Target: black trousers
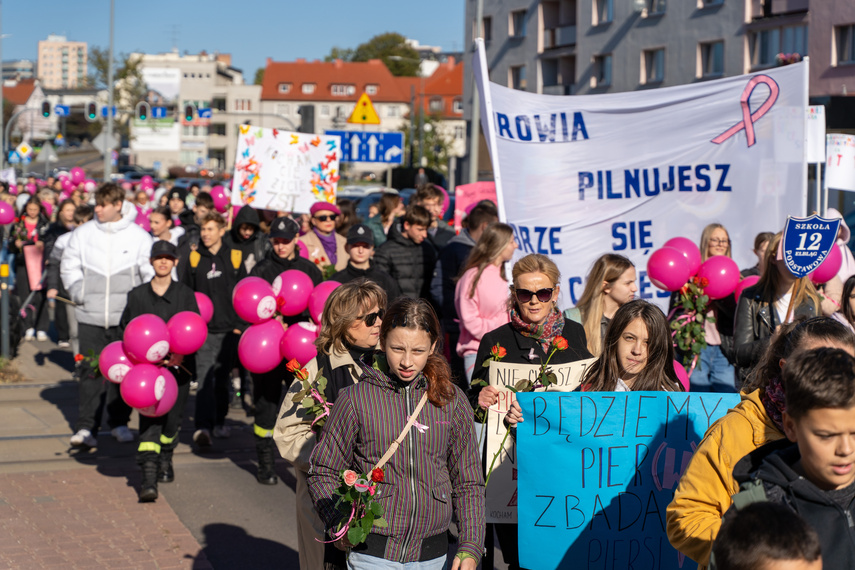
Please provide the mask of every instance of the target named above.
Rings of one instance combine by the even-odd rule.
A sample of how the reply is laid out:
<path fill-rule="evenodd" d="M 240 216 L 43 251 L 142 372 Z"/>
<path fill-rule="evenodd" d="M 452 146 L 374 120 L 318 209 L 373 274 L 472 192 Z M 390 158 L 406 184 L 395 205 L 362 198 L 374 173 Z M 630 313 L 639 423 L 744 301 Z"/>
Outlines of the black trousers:
<path fill-rule="evenodd" d="M 39 331 L 47 332 L 49 325 L 49 317 L 48 306 L 46 301 L 45 290 L 35 291 L 27 305 L 20 307 L 25 314 L 23 320 L 25 329 L 33 328 Z M 16 273 L 16 291 L 22 302 L 28 297 L 31 291 L 27 274 L 26 266 L 18 266 Z"/>
<path fill-rule="evenodd" d="M 153 418 L 140 415 L 139 429 L 140 435 L 137 457 L 138 464 L 157 460 L 159 454 L 172 453 L 178 443 L 178 434 L 180 430 L 184 411 L 189 394 L 192 376 L 189 372 L 192 368 L 192 357 L 185 357 L 183 366 L 186 370 L 179 367 L 171 368 L 170 372 L 174 375 L 178 385 L 178 396 L 172 409 L 165 415 Z"/>
<path fill-rule="evenodd" d="M 100 374 L 97 365 L 93 367 L 88 361 L 84 360 L 80 365 L 79 398 L 79 414 L 74 430 L 89 429 L 95 436 L 100 428 L 105 405 L 108 413 L 108 424 L 111 429 L 120 426 L 127 426 L 132 410 L 122 399 L 118 385 L 110 382 Z M 123 338 L 119 326 L 106 328 L 80 323 L 78 330 L 80 346 L 80 353 L 87 357 L 92 353 L 97 356 L 107 344 Z"/>
<path fill-rule="evenodd" d="M 287 363 L 283 360 L 278 366 L 268 373 L 252 373 L 253 387 L 253 400 L 255 407 L 255 434 L 261 437 L 270 437 L 265 432 L 272 432 L 275 425 L 282 396 L 283 380 L 287 390 L 290 386 L 293 376 L 286 368 Z"/>
<path fill-rule="evenodd" d="M 54 321 L 58 335 L 58 341 L 70 341 L 70 329 L 66 303 L 65 303 L 56 299 L 54 307 Z M 70 297 L 66 290 L 62 286 L 58 291 L 58 295 L 66 299 Z M 46 307 L 44 311 L 48 311 Z"/>
<path fill-rule="evenodd" d="M 237 349 L 239 336 L 233 332 L 224 333 L 209 333 L 203 346 L 196 354 L 197 380 L 199 385 L 197 390 L 195 412 L 195 428 L 211 430 L 214 426 L 223 426 L 228 411 L 229 397 L 229 379 L 231 371 L 237 361 Z"/>

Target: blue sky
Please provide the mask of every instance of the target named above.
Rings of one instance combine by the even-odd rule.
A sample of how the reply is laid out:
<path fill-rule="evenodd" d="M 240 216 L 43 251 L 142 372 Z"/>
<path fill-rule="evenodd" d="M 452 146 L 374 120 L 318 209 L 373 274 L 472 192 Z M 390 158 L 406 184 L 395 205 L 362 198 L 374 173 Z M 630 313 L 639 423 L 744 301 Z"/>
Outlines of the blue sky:
<path fill-rule="evenodd" d="M 437 45 L 448 51 L 463 51 L 463 21 L 466 0 L 432 0 L 426 3 L 409 0 L 365 0 L 361 1 L 331 0 L 170 0 L 115 0 L 115 54 L 139 51 L 153 53 L 169 51 L 175 43 L 181 52 L 197 53 L 202 50 L 232 54 L 234 66 L 243 69 L 250 82 L 257 67 L 264 67 L 267 56 L 280 62 L 298 58 L 323 59 L 332 46 L 354 47 L 379 33 L 395 31 L 426 45 Z M 107 47 L 109 40 L 109 0 L 6 0 L 2 5 L 2 59 L 37 59 L 37 42 L 51 33 L 66 35 L 70 41 L 85 41 L 91 46 Z"/>

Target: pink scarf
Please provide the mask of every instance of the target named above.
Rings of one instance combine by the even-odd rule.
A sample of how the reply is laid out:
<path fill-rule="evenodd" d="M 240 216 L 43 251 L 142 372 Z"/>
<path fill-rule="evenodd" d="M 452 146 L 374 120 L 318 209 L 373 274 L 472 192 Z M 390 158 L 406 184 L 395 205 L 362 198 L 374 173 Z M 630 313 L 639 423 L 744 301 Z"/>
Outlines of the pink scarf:
<path fill-rule="evenodd" d="M 548 353 L 550 346 L 556 337 L 560 335 L 563 331 L 564 323 L 564 318 L 561 312 L 556 308 L 552 310 L 545 320 L 538 324 L 524 322 L 521 318 L 515 306 L 509 310 L 510 322 L 513 328 L 525 337 L 533 338 L 539 342 L 544 352 Z"/>

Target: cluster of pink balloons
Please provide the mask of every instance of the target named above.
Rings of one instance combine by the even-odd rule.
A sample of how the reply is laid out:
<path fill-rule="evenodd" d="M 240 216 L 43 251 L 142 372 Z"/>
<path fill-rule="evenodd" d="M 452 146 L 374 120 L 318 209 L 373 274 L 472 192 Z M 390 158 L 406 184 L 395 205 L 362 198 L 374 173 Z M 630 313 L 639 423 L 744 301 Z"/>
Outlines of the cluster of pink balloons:
<path fill-rule="evenodd" d="M 656 287 L 668 291 L 678 291 L 693 277 L 707 280 L 707 284 L 703 292 L 713 300 L 726 297 L 735 291 L 740 279 L 738 265 L 728 256 L 714 256 L 701 263 L 701 253 L 693 241 L 683 237 L 676 237 L 667 241 L 663 247 L 653 252 L 648 261 L 647 268 L 648 276 Z"/>
<path fill-rule="evenodd" d="M 257 277 L 248 277 L 240 281 L 233 292 L 233 305 L 239 317 L 253 324 L 243 333 L 238 346 L 238 357 L 248 370 L 255 373 L 264 373 L 274 369 L 284 360 L 296 359 L 304 365 L 317 355 L 314 342 L 317 337 L 317 325 L 307 322 L 296 323 L 285 329 L 279 321 L 272 318 L 277 311 L 284 316 L 296 316 L 308 310 L 315 323 L 319 323 L 325 302 L 331 293 L 340 283 L 328 280 L 315 287 L 309 276 L 299 270 L 287 270 L 275 278 L 272 285 Z"/>
<path fill-rule="evenodd" d="M 210 193 L 216 210 L 221 213 L 225 213 L 228 209 L 230 198 L 230 193 L 223 185 L 217 185 L 212 187 Z"/>
<path fill-rule="evenodd" d="M 207 337 L 207 323 L 200 314 L 190 311 L 176 313 L 167 323 L 154 314 L 143 314 L 130 321 L 125 330 L 122 340 L 108 344 L 99 355 L 99 369 L 106 379 L 120 385 L 120 393 L 127 404 L 146 416 L 155 417 L 164 415 L 174 406 L 178 391 L 176 380 L 166 367 L 158 365 L 171 353 L 185 355 L 192 354 L 201 348 Z"/>

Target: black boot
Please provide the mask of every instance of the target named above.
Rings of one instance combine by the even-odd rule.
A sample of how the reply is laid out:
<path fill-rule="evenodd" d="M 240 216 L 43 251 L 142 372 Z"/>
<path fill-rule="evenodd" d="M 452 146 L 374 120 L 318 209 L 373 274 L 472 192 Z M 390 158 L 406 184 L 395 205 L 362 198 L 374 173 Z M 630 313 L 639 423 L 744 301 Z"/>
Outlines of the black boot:
<path fill-rule="evenodd" d="M 142 466 L 142 480 L 139 498 L 139 502 L 153 502 L 158 498 L 157 481 L 158 463 L 151 461 L 146 461 Z"/>
<path fill-rule="evenodd" d="M 257 479 L 259 483 L 267 485 L 273 485 L 277 484 L 278 480 L 274 470 L 274 441 L 270 438 L 263 438 L 256 436 L 256 447 L 258 455 L 258 466 Z"/>
<path fill-rule="evenodd" d="M 162 450 L 159 459 L 159 464 L 158 481 L 162 483 L 170 483 L 174 481 L 174 472 L 172 462 L 172 457 L 173 453 L 172 450 Z"/>

